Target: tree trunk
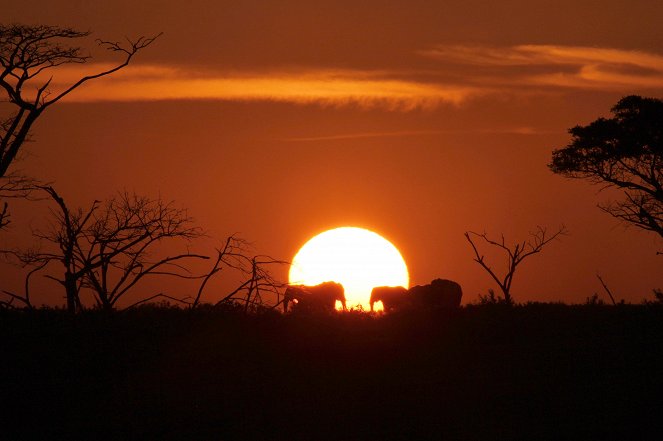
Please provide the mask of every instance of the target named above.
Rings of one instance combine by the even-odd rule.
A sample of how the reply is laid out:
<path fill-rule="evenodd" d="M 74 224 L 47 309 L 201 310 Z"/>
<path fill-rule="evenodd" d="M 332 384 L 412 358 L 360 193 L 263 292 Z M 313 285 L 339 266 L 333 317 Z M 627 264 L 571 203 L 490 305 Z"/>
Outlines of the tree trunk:
<path fill-rule="evenodd" d="M 68 312 L 73 313 L 77 312 L 77 306 L 79 302 L 78 295 L 78 291 L 75 277 L 73 275 L 71 272 L 67 271 L 65 275 L 64 285 L 66 293 L 67 307 Z"/>

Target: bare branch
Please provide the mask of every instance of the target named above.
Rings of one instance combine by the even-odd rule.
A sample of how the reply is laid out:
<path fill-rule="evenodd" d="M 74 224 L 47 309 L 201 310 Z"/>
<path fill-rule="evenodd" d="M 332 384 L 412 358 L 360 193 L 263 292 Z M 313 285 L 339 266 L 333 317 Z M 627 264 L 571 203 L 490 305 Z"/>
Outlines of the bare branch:
<path fill-rule="evenodd" d="M 540 253 L 547 244 L 561 236 L 569 233 L 562 224 L 553 234 L 549 234 L 545 227 L 537 226 L 536 230 L 530 233 L 530 239 L 513 245 L 514 246 L 507 246 L 503 234 L 500 241 L 496 241 L 489 238 L 485 232 L 480 234 L 472 231 L 465 232 L 464 236 L 469 243 L 474 253 L 474 261 L 478 263 L 491 277 L 498 285 L 502 291 L 504 296 L 504 301 L 508 304 L 512 304 L 511 288 L 515 272 L 524 259 L 534 254 Z M 480 238 L 488 244 L 502 250 L 506 253 L 507 261 L 507 268 L 504 275 L 501 279 L 497 274 L 486 262 L 485 257 L 479 250 L 472 237 Z"/>
<path fill-rule="evenodd" d="M 51 199 L 57 208 L 52 211 L 53 219 L 51 229 L 45 232 L 34 232 L 35 236 L 56 250 L 50 251 L 27 251 L 16 255 L 25 264 L 34 264 L 56 260 L 61 264 L 64 271 L 61 277 L 47 276 L 65 287 L 68 310 L 74 312 L 81 307 L 80 292 L 82 288 L 91 290 L 98 305 L 103 308 L 110 309 L 146 276 L 166 275 L 187 279 L 199 279 L 203 276 L 193 274 L 180 262 L 191 259 L 209 259 L 208 256 L 188 252 L 156 258 L 152 254 L 163 241 L 189 241 L 200 237 L 202 233 L 184 211 L 174 207 L 173 203 L 122 192 L 105 202 L 95 201 L 85 210 L 81 209 L 71 210 L 65 201 L 52 186 L 40 185 L 36 187 Z"/>
<path fill-rule="evenodd" d="M 221 250 L 217 249 L 217 258 L 210 271 L 205 275 L 201 284 L 200 285 L 193 303 L 192 303 L 191 307 L 194 308 L 198 305 L 203 292 L 209 280 L 217 273 L 223 269 L 220 265 L 223 262 L 224 258 L 231 248 L 231 244 L 234 239 L 234 236 L 229 236 L 226 241 L 224 246 Z"/>
<path fill-rule="evenodd" d="M 34 200 L 39 199 L 34 196 L 38 184 L 36 180 L 14 173 L 0 178 L 0 199 L 15 199 L 19 198 L 23 199 Z M 9 203 L 3 200 L 0 204 L 0 230 L 6 228 L 10 223 Z"/>
<path fill-rule="evenodd" d="M 83 77 L 49 101 L 43 103 L 43 108 L 50 106 L 58 101 L 86 82 L 106 76 L 110 75 L 128 66 L 135 54 L 146 47 L 153 43 L 162 33 L 152 37 L 141 37 L 135 41 L 128 40 L 129 45 L 125 48 L 119 43 L 114 43 L 101 40 L 97 40 L 98 44 L 113 52 L 121 52 L 126 55 L 125 60 L 121 63 L 112 68 L 96 74 Z"/>
<path fill-rule="evenodd" d="M 617 305 L 616 304 L 615 300 L 611 292 L 606 284 L 599 274 L 596 274 L 597 277 L 610 298 L 613 305 Z"/>
<path fill-rule="evenodd" d="M 82 32 L 67 28 L 41 25 L 29 26 L 12 24 L 14 25 L 0 25 L 0 91 L 4 91 L 8 102 L 15 106 L 16 112 L 0 120 L 0 177 L 5 176 L 25 142 L 29 139 L 31 128 L 46 109 L 63 98 L 86 82 L 110 75 L 126 67 L 137 53 L 154 42 L 161 34 L 151 37 L 141 37 L 136 40 L 129 40 L 124 44 L 99 41 L 100 46 L 123 55 L 123 59 L 113 67 L 98 73 L 80 78 L 61 92 L 51 98 L 50 87 L 53 76 L 40 82 L 39 77 L 48 70 L 67 64 L 84 64 L 90 59 L 89 55 L 83 53 L 81 48 L 71 44 L 80 39 L 88 36 L 90 32 Z"/>

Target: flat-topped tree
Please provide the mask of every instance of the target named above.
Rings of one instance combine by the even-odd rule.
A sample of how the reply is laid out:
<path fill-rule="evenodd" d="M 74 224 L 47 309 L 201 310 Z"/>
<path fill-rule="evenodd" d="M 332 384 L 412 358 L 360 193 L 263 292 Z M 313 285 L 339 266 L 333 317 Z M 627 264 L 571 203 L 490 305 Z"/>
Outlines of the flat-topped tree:
<path fill-rule="evenodd" d="M 60 66 L 68 64 L 84 64 L 92 58 L 74 43 L 80 39 L 89 36 L 90 32 L 85 32 L 63 27 L 41 25 L 31 26 L 16 24 L 10 25 L 0 25 L 0 88 L 5 94 L 5 101 L 11 104 L 14 111 L 8 116 L 0 117 L 0 177 L 4 176 L 19 152 L 24 142 L 28 139 L 31 127 L 45 110 L 88 81 L 113 74 L 127 66 L 138 52 L 151 44 L 158 36 L 120 42 L 96 40 L 101 47 L 121 55 L 122 59 L 113 67 L 94 74 L 82 77 L 57 93 L 51 92 L 52 72 Z"/>
<path fill-rule="evenodd" d="M 553 151 L 550 169 L 555 173 L 569 178 L 582 179 L 609 188 L 614 188 L 622 191 L 622 197 L 599 205 L 600 209 L 626 223 L 653 232 L 663 238 L 663 100 L 633 96 L 627 96 L 619 101 L 611 110 L 614 118 L 599 118 L 586 126 L 577 126 L 569 130 L 573 140 L 565 147 Z"/>

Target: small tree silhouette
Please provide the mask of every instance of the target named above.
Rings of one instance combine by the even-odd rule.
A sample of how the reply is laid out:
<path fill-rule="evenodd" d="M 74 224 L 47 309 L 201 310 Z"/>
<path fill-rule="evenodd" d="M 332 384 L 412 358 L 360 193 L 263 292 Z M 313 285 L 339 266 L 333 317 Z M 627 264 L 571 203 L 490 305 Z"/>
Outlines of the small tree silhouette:
<path fill-rule="evenodd" d="M 514 275 L 517 268 L 526 258 L 534 254 L 540 253 L 544 247 L 553 240 L 561 236 L 569 233 L 563 225 L 551 235 L 545 227 L 538 226 L 536 230 L 530 233 L 530 239 L 517 243 L 510 247 L 506 243 L 504 236 L 503 234 L 500 241 L 489 239 L 486 233 L 479 234 L 475 232 L 469 231 L 464 234 L 471 246 L 475 256 L 474 260 L 482 266 L 496 282 L 502 291 L 504 297 L 503 301 L 509 305 L 514 302 L 510 293 Z M 507 270 L 505 276 L 500 278 L 490 266 L 486 263 L 484 255 L 480 253 L 472 237 L 479 238 L 487 243 L 500 249 L 507 253 L 508 261 Z"/>

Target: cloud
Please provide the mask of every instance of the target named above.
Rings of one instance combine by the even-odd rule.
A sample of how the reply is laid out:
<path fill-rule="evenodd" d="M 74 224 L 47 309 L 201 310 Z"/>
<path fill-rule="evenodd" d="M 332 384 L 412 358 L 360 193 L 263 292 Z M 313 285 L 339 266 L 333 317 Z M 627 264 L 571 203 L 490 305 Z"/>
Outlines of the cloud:
<path fill-rule="evenodd" d="M 430 83 L 405 79 L 386 71 L 334 70 L 269 71 L 256 73 L 236 72 L 222 72 L 187 70 L 169 66 L 149 66 L 135 65 L 112 76 L 88 83 L 66 98 L 70 102 L 112 101 L 199 100 L 256 101 L 269 101 L 339 106 L 353 104 L 365 107 L 383 107 L 394 110 L 434 107 L 442 103 L 458 104 L 473 96 L 485 93 L 481 88 L 464 85 Z M 85 74 L 105 69 L 103 65 L 88 65 L 84 71 L 71 66 L 60 72 L 53 85 L 54 89 L 61 88 Z"/>
<path fill-rule="evenodd" d="M 560 93 L 571 90 L 616 91 L 628 93 L 663 90 L 663 55 L 640 51 L 581 46 L 541 45 L 521 45 L 506 47 L 449 45 L 439 45 L 417 53 L 433 61 L 429 69 L 406 71 L 310 68 L 252 71 L 238 71 L 203 69 L 170 65 L 132 65 L 110 76 L 87 83 L 66 98 L 67 102 L 185 100 L 266 101 L 329 106 L 355 106 L 405 111 L 422 108 L 433 108 L 443 104 L 458 105 L 468 100 L 486 96 Z M 85 75 L 108 69 L 109 65 L 88 63 L 83 65 L 66 65 L 54 70 L 53 93 Z"/>
<path fill-rule="evenodd" d="M 435 130 L 414 130 L 383 132 L 372 132 L 350 133 L 329 135 L 317 136 L 288 138 L 284 141 L 295 142 L 306 142 L 329 141 L 357 139 L 372 138 L 414 137 L 447 134 L 465 134 L 476 133 L 492 135 L 520 135 L 529 136 L 555 134 L 559 132 L 541 130 L 531 127 L 523 126 L 521 127 L 512 127 L 496 129 L 479 129 Z"/>
<path fill-rule="evenodd" d="M 453 45 L 451 46 L 438 46 L 429 50 L 420 51 L 420 55 L 440 61 L 442 64 L 471 66 L 475 68 L 473 80 L 494 86 L 532 86 L 595 90 L 616 91 L 628 89 L 663 89 L 663 56 L 641 51 L 581 46 L 539 45 L 521 45 L 508 47 L 465 46 Z"/>

